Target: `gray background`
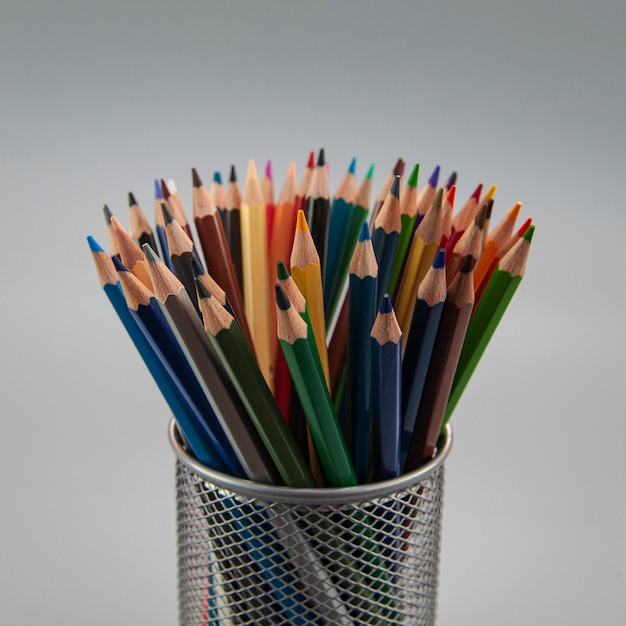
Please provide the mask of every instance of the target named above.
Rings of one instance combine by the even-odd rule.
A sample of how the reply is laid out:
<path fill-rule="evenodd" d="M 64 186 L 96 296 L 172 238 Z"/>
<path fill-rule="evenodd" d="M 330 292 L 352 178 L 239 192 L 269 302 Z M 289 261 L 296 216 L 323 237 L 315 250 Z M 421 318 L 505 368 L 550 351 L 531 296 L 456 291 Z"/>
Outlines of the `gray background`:
<path fill-rule="evenodd" d="M 0 623 L 15 625 L 173 624 L 176 619 L 174 460 L 166 439 L 167 408 L 98 285 L 85 239 L 88 233 L 107 246 L 101 208 L 105 202 L 127 224 L 126 192 L 132 190 L 152 218 L 152 180 L 161 177 L 176 180 L 185 206 L 190 209 L 190 168 L 195 166 L 208 182 L 214 170 L 225 172 L 233 162 L 242 176 L 248 159 L 272 159 L 278 187 L 291 159 L 301 172 L 309 151 L 324 146 L 330 163 L 332 190 L 352 157 L 357 156 L 359 180 L 374 161 L 378 188 L 397 157 L 422 164 L 420 186 L 438 163 L 444 176 L 458 169 L 458 198 L 465 199 L 479 182 L 498 185 L 494 221 L 519 200 L 538 226 L 526 276 L 454 416 L 455 446 L 447 467 L 439 609 L 439 625 L 619 624 L 626 613 L 626 551 L 623 275 L 626 70 L 625 46 L 626 3 L 618 0 L 494 2 L 431 2 L 133 2 L 3 2 L 0 23 L 0 156 L 2 217 L 0 241 L 3 298 L 0 349 L 3 414 L 0 442 Z"/>

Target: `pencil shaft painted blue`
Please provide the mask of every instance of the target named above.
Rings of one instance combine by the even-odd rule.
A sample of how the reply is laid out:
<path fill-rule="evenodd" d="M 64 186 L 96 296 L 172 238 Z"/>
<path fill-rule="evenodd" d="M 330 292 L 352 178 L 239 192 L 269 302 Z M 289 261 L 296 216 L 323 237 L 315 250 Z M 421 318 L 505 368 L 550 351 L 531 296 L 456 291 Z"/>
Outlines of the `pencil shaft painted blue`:
<path fill-rule="evenodd" d="M 350 290 L 348 336 L 346 417 L 345 422 L 350 433 L 351 453 L 359 484 L 367 483 L 369 477 L 370 453 L 371 405 L 371 359 L 370 332 L 376 316 L 377 306 L 376 302 L 377 286 L 377 279 L 370 276 L 361 278 L 351 273 L 349 281 Z"/>
<path fill-rule="evenodd" d="M 378 273 L 378 281 L 376 307 L 379 307 L 385 294 L 388 293 L 390 281 L 399 241 L 400 233 L 393 231 L 387 234 L 383 228 L 379 227 L 374 230 L 372 237 L 372 243 L 378 264 L 379 268 Z"/>
<path fill-rule="evenodd" d="M 401 395 L 401 373 L 402 343 L 387 342 L 381 345 L 373 337 L 371 341 L 373 382 L 372 415 L 374 439 L 373 444 L 373 466 L 372 480 L 376 481 L 394 478 L 400 475 Z"/>
<path fill-rule="evenodd" d="M 188 444 L 200 462 L 219 471 L 228 472 L 229 468 L 222 460 L 219 454 L 207 438 L 197 433 L 197 428 L 192 425 L 201 419 L 191 400 L 162 362 L 151 343 L 146 337 L 128 309 L 123 293 L 118 285 L 105 285 L 104 290 L 149 371 L 176 419 Z"/>
<path fill-rule="evenodd" d="M 204 435 L 211 440 L 212 445 L 218 450 L 223 462 L 229 467 L 229 472 L 240 477 L 245 477 L 243 470 L 237 460 L 231 457 L 219 442 L 218 437 L 224 436 L 213 408 L 201 387 L 154 298 L 152 298 L 149 306 L 140 306 L 137 311 L 129 310 L 157 353 L 161 361 L 169 370 L 188 395 L 196 408 L 201 420 L 198 426 L 202 427 Z"/>
<path fill-rule="evenodd" d="M 342 247 L 346 237 L 353 205 L 342 198 L 336 198 L 333 200 L 329 222 L 327 248 L 326 252 L 327 256 L 324 273 L 323 290 L 325 314 L 326 320 L 330 320 L 338 285 L 341 281 L 341 269 L 339 265 L 342 251 Z M 343 274 L 347 273 L 347 268 L 343 268 Z"/>
<path fill-rule="evenodd" d="M 444 303 L 440 302 L 431 307 L 424 301 L 418 298 L 416 302 L 408 335 L 402 369 L 402 422 L 401 449 L 402 463 L 404 464 L 413 432 L 436 337 L 443 309 Z"/>

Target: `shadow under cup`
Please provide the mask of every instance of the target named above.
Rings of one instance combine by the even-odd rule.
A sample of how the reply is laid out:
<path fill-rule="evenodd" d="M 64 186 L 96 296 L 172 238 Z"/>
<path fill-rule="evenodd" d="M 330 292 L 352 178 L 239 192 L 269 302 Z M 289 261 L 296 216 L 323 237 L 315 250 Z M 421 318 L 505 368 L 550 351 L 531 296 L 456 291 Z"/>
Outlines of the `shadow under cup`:
<path fill-rule="evenodd" d="M 169 438 L 176 456 L 179 618 L 181 625 L 269 624 L 308 625 L 404 624 L 424 626 L 434 624 L 436 610 L 444 471 L 444 464 L 452 444 L 452 432 L 448 424 L 433 460 L 418 470 L 392 480 L 344 488 L 294 488 L 261 484 L 225 475 L 199 464 L 188 452 L 174 420 L 170 421 Z"/>

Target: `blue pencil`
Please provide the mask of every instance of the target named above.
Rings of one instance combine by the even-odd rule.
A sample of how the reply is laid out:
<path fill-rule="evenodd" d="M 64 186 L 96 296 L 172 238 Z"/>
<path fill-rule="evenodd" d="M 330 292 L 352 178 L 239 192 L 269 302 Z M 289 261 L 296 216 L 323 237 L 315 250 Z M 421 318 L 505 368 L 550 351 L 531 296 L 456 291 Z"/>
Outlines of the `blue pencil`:
<path fill-rule="evenodd" d="M 420 284 L 407 338 L 402 368 L 402 463 L 404 464 L 414 429 L 440 320 L 447 294 L 445 267 L 445 249 L 440 249 L 433 264 Z"/>
<path fill-rule="evenodd" d="M 401 423 L 401 389 L 402 333 L 393 310 L 389 296 L 385 294 L 371 332 L 372 366 L 372 387 L 373 391 L 372 406 L 373 440 L 372 480 L 376 481 L 394 478 L 400 475 L 401 470 L 400 445 Z"/>

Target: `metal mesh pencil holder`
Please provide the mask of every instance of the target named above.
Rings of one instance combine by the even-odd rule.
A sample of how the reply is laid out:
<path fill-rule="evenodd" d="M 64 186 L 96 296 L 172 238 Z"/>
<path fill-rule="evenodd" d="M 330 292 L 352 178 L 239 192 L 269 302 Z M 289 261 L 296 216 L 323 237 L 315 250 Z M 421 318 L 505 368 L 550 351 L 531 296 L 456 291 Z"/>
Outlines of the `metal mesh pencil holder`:
<path fill-rule="evenodd" d="M 173 419 L 168 433 L 176 456 L 178 546 L 179 615 L 180 625 L 321 625 L 402 624 L 423 626 L 435 624 L 444 469 L 443 464 L 453 442 L 449 425 L 435 458 L 423 468 L 393 480 L 346 488 L 302 489 L 266 485 L 231 477 L 204 467 L 188 454 Z"/>

